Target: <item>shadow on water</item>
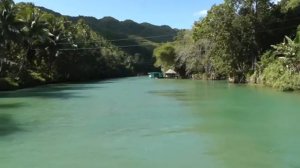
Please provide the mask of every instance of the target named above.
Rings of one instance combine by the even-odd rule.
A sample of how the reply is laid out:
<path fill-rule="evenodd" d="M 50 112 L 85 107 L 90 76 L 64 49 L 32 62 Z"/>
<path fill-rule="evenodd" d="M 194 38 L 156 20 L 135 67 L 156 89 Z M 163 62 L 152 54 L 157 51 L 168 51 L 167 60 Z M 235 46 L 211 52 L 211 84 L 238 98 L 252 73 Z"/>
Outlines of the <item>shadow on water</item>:
<path fill-rule="evenodd" d="M 195 97 L 192 96 L 188 94 L 188 92 L 180 90 L 159 90 L 155 91 L 151 91 L 147 92 L 150 94 L 154 94 L 155 95 L 167 97 L 176 99 L 178 101 L 182 102 L 187 103 L 191 101 L 195 101 Z"/>
<path fill-rule="evenodd" d="M 25 104 L 23 103 L 17 102 L 15 103 L 0 103 L 0 110 L 3 109 L 8 109 L 19 108 L 25 106 Z"/>
<path fill-rule="evenodd" d="M 85 98 L 88 96 L 79 95 L 80 91 L 91 90 L 95 90 L 104 87 L 96 86 L 87 86 L 71 84 L 63 84 L 59 85 L 51 85 L 34 88 L 28 89 L 18 90 L 20 91 L 4 92 L 0 93 L 0 98 L 26 98 L 33 97 L 49 99 L 59 99 L 80 98 Z M 3 105 L 5 108 L 5 106 L 9 107 L 10 105 Z M 0 106 L 1 108 L 1 103 Z"/>
<path fill-rule="evenodd" d="M 15 133 L 19 131 L 21 131 L 21 130 L 18 126 L 18 125 L 13 119 L 11 115 L 7 114 L 0 114 L 0 137 L 3 136 L 7 136 L 11 134 Z"/>
<path fill-rule="evenodd" d="M 154 94 L 155 94 L 167 96 L 182 95 L 186 93 L 186 92 L 178 90 L 158 90 L 154 91 L 150 91 L 147 93 Z"/>
<path fill-rule="evenodd" d="M 176 99 L 179 98 L 185 97 L 185 96 L 187 93 L 183 91 L 177 90 L 158 90 L 154 91 L 150 91 L 147 93 L 161 96 L 176 98 Z"/>

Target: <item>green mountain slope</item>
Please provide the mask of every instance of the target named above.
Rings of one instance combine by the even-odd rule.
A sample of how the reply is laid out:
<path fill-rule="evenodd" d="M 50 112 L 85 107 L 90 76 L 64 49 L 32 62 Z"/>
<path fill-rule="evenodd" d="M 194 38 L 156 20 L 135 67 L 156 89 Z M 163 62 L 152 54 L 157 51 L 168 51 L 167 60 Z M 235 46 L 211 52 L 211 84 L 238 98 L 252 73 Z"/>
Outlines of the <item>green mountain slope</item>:
<path fill-rule="evenodd" d="M 179 31 L 178 29 L 174 29 L 166 25 L 160 26 L 153 25 L 149 23 L 143 23 L 139 24 L 131 20 L 120 21 L 112 17 L 105 17 L 101 19 L 98 19 L 94 17 L 80 16 L 76 17 L 66 16 L 70 21 L 76 22 L 79 20 L 84 20 L 91 28 L 93 30 L 110 41 L 110 42 L 119 47 L 128 54 L 133 55 L 138 63 L 136 68 L 138 72 L 143 72 L 143 73 L 154 70 L 156 69 L 153 66 L 155 61 L 153 57 L 152 58 L 154 48 L 156 48 L 160 43 L 164 43 L 170 41 L 174 41 L 175 37 Z M 58 16 L 63 16 L 58 13 L 40 6 L 41 10 L 51 13 Z"/>

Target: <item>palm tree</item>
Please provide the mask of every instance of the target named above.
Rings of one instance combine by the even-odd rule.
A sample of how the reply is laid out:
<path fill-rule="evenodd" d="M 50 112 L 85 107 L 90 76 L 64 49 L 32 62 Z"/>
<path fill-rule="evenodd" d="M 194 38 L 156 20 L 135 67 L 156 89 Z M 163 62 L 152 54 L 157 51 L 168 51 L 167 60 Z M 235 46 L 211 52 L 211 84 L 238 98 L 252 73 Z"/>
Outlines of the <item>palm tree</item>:
<path fill-rule="evenodd" d="M 48 29 L 48 25 L 47 20 L 43 19 L 44 15 L 40 10 L 36 8 L 31 4 L 29 4 L 24 5 L 20 5 L 19 8 L 21 9 L 17 16 L 18 20 L 20 20 L 23 24 L 23 26 L 20 31 L 22 35 L 22 39 L 23 45 L 24 46 L 26 50 L 26 54 L 24 58 L 24 64 L 21 66 L 27 66 L 31 64 L 33 64 L 34 61 L 43 59 L 42 58 L 40 54 L 39 56 L 37 50 L 38 52 L 41 48 L 40 47 L 49 40 L 52 35 L 49 31 Z"/>
<path fill-rule="evenodd" d="M 17 12 L 16 7 L 13 1 L 11 0 L 2 0 L 0 3 L 0 73 L 2 73 L 4 64 L 5 65 L 12 65 L 16 63 L 11 59 L 13 58 L 9 58 L 10 55 L 6 53 L 15 45 L 13 43 L 18 41 L 18 40 L 20 36 L 20 32 L 19 30 L 20 24 L 21 23 L 16 20 L 16 14 Z"/>
<path fill-rule="evenodd" d="M 65 20 L 65 18 L 61 17 L 54 17 L 56 16 L 50 14 L 46 14 L 43 18 L 46 20 L 49 25 L 48 29 L 51 34 L 48 41 L 44 44 L 44 52 L 46 53 L 44 59 L 45 64 L 46 62 L 47 68 L 47 74 L 49 74 L 49 76 L 53 78 L 54 76 L 53 66 L 55 62 L 62 53 L 59 49 L 66 47 L 72 47 L 73 45 L 73 40 L 72 33 L 68 30 L 70 26 L 70 22 Z"/>
<path fill-rule="evenodd" d="M 16 13 L 17 11 L 14 2 L 11 0 L 2 0 L 0 3 L 0 13 L 1 11 L 0 18 L 0 34 L 2 42 L 6 42 L 10 40 L 16 40 L 17 36 L 20 32 L 18 28 L 19 24 L 20 24 L 16 19 Z"/>

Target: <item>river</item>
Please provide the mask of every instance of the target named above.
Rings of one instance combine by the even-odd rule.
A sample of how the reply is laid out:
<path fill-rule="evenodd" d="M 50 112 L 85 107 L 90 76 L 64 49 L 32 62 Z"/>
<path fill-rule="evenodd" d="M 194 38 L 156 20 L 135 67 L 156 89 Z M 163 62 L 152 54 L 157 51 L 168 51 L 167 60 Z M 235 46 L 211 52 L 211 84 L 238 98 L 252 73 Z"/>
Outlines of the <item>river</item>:
<path fill-rule="evenodd" d="M 255 168 L 300 168 L 300 93 L 285 93 L 266 88 L 241 85 L 232 85 L 225 82 L 207 81 L 173 80 L 153 80 L 142 77 L 110 80 L 83 84 L 66 84 L 52 85 L 10 92 L 0 92 L 0 168 L 7 168 Z"/>

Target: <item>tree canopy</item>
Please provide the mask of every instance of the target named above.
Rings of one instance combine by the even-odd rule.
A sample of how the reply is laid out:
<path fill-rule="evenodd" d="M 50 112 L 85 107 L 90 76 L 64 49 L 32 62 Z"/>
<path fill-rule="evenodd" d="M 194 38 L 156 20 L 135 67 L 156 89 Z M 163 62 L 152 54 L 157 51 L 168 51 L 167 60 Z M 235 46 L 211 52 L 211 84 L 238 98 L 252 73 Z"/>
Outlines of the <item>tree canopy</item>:
<path fill-rule="evenodd" d="M 98 79 L 131 75 L 134 71 L 135 62 L 134 57 L 124 52 L 106 40 L 100 35 L 92 30 L 83 20 L 78 20 L 75 24 L 64 17 L 59 17 L 43 11 L 29 3 L 22 3 L 16 4 L 11 0 L 2 0 L 0 3 L 0 58 L 0 76 L 2 83 L 12 83 L 21 87 L 30 86 L 42 83 L 47 83 L 65 81 L 76 81 Z M 1 89 L 11 89 L 2 87 Z"/>
<path fill-rule="evenodd" d="M 155 67 L 161 67 L 163 71 L 165 71 L 171 68 L 174 68 L 175 60 L 175 49 L 171 44 L 167 43 L 159 47 L 154 50 L 154 55 L 156 59 Z"/>

